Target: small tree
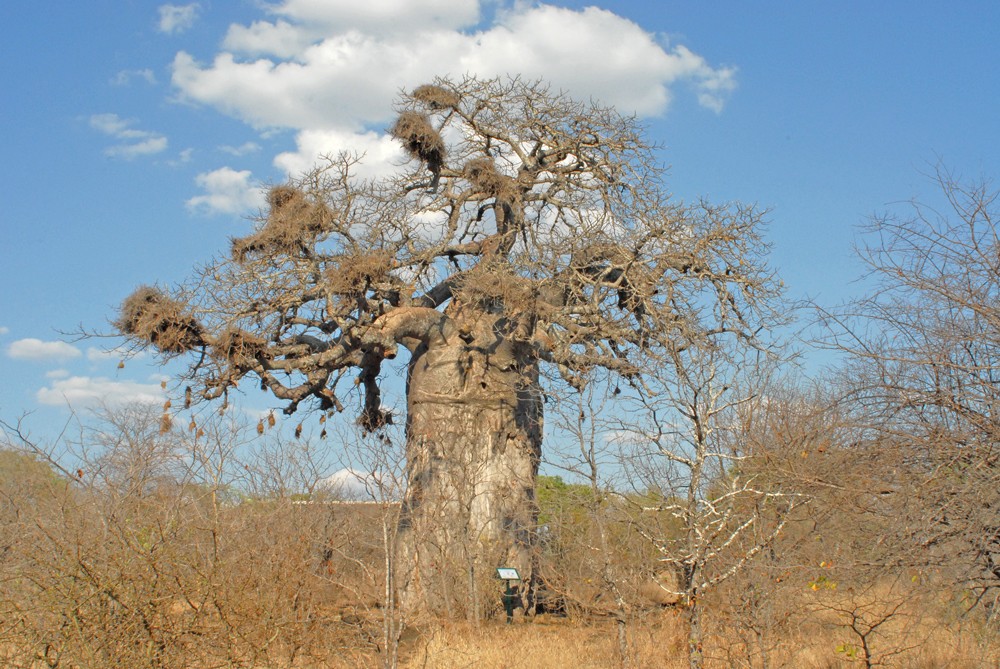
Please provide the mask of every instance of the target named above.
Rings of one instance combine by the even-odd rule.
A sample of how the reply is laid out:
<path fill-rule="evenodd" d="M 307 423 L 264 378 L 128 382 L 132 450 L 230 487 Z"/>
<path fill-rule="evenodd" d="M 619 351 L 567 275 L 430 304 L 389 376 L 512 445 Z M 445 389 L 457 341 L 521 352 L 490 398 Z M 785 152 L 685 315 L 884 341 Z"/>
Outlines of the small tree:
<path fill-rule="evenodd" d="M 659 553 L 661 563 L 675 575 L 675 583 L 663 587 L 679 597 L 687 630 L 689 666 L 694 669 L 705 666 L 703 597 L 746 567 L 772 545 L 795 508 L 807 500 L 791 486 L 751 464 L 760 446 L 752 439 L 768 401 L 767 390 L 776 357 L 771 357 L 735 339 L 709 341 L 676 352 L 673 368 L 677 373 L 677 384 L 663 381 L 643 397 L 632 422 L 623 421 L 623 445 L 629 469 L 639 490 L 648 491 L 642 514 L 635 523 Z"/>
<path fill-rule="evenodd" d="M 519 79 L 437 81 L 400 96 L 398 120 L 390 131 L 411 158 L 408 168 L 378 181 L 362 181 L 353 174 L 358 158 L 341 154 L 290 183 L 271 188 L 259 229 L 232 242 L 229 257 L 217 260 L 176 291 L 142 287 L 124 302 L 116 326 L 138 346 L 155 348 L 166 358 L 187 355 L 194 361 L 188 373 L 191 400 L 224 400 L 240 384 L 257 384 L 285 402 L 288 415 L 302 408 L 330 413 L 355 402 L 361 426 L 375 433 L 398 418 L 382 406 L 382 367 L 403 347 L 408 353 L 406 397 L 407 484 L 400 522 L 402 596 L 407 607 L 441 612 L 470 599 L 466 592 L 499 565 L 515 566 L 532 582 L 531 546 L 535 520 L 534 490 L 543 432 L 543 379 L 552 374 L 580 386 L 591 369 L 607 369 L 638 389 L 648 369 L 664 375 L 674 362 L 669 353 L 729 332 L 751 339 L 768 323 L 777 288 L 763 262 L 766 246 L 759 237 L 760 211 L 748 206 L 683 205 L 668 198 L 656 154 L 636 120 L 595 104 L 581 104 L 540 84 Z M 450 570 L 470 571 L 449 596 L 433 586 Z"/>

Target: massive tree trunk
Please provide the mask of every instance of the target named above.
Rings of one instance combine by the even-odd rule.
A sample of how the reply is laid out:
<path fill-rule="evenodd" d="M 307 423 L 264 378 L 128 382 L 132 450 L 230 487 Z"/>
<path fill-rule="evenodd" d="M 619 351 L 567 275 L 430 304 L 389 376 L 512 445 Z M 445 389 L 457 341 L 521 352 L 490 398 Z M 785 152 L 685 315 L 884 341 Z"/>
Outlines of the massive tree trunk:
<path fill-rule="evenodd" d="M 507 323 L 502 317 L 452 304 L 448 310 L 452 337 L 433 338 L 413 348 L 408 380 L 407 457 L 407 486 L 401 518 L 398 569 L 402 606 L 411 613 L 430 613 L 479 619 L 500 603 L 500 586 L 494 570 L 498 567 L 516 567 L 522 576 L 522 595 L 526 595 L 533 575 L 532 552 L 537 514 L 534 495 L 542 435 L 542 402 L 537 365 L 528 346 L 510 341 Z"/>

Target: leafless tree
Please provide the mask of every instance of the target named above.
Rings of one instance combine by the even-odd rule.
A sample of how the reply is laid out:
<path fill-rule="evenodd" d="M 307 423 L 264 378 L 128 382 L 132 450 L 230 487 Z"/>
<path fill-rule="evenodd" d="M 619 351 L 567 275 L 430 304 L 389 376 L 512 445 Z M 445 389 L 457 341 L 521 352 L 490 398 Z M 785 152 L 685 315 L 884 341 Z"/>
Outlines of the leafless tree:
<path fill-rule="evenodd" d="M 892 541 L 899 549 L 898 563 L 939 568 L 954 575 L 995 612 L 1000 594 L 1000 457 L 997 448 L 1000 429 L 1000 234 L 997 218 L 997 192 L 987 180 L 965 184 L 941 167 L 933 174 L 939 193 L 935 204 L 913 202 L 901 212 L 876 216 L 871 220 L 860 255 L 869 268 L 870 294 L 838 310 L 823 313 L 831 328 L 830 343 L 848 354 L 848 374 L 852 384 L 845 398 L 870 450 L 881 455 L 880 507 L 891 511 L 894 521 L 885 528 L 883 541 Z"/>
<path fill-rule="evenodd" d="M 627 466 L 636 488 L 647 492 L 644 512 L 635 523 L 658 552 L 663 569 L 673 573 L 674 579 L 663 584 L 663 589 L 679 597 L 687 629 L 689 666 L 698 669 L 705 665 L 704 597 L 759 558 L 774 542 L 795 509 L 808 498 L 761 469 L 747 465 L 756 454 L 758 444 L 752 439 L 760 416 L 766 413 L 768 383 L 780 358 L 745 345 L 739 338 L 727 341 L 713 340 L 675 352 L 676 381 L 661 381 L 654 391 L 640 397 L 629 421 L 622 419 L 623 443 Z"/>
<path fill-rule="evenodd" d="M 382 405 L 383 378 L 400 345 L 408 351 L 406 396 L 407 484 L 400 524 L 402 597 L 408 609 L 447 610 L 442 593 L 428 591 L 448 565 L 473 565 L 452 599 L 469 602 L 464 592 L 499 565 L 514 566 L 530 577 L 535 506 L 533 496 L 543 432 L 543 386 L 548 375 L 582 386 L 590 369 L 607 369 L 637 389 L 650 368 L 662 374 L 675 363 L 671 353 L 728 332 L 752 341 L 768 323 L 778 287 L 763 260 L 768 248 L 759 235 L 762 212 L 750 205 L 679 204 L 668 196 L 656 152 L 636 120 L 599 105 L 579 103 L 534 81 L 465 79 L 436 81 L 400 96 L 397 121 L 390 130 L 412 159 L 393 176 L 369 182 L 354 176 L 358 157 L 336 155 L 308 174 L 272 189 L 256 232 L 232 241 L 231 253 L 198 271 L 189 283 L 172 290 L 143 286 L 124 302 L 116 326 L 138 347 L 153 347 L 166 358 L 185 356 L 192 362 L 184 388 L 187 401 L 226 400 L 235 387 L 258 384 L 285 403 L 288 415 L 302 409 L 333 414 L 355 403 L 361 426 L 376 433 L 396 417 Z"/>

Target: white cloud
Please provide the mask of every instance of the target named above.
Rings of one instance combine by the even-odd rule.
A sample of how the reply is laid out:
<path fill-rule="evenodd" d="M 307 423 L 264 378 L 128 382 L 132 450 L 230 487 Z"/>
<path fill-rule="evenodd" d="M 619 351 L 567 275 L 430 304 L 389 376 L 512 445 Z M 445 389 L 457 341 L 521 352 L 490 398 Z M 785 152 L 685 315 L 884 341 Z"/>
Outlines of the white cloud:
<path fill-rule="evenodd" d="M 187 148 L 180 151 L 175 159 L 168 161 L 168 164 L 173 167 L 177 167 L 191 162 L 193 157 L 194 152 L 194 148 Z"/>
<path fill-rule="evenodd" d="M 90 123 L 91 127 L 107 135 L 122 138 L 127 136 L 131 133 L 139 132 L 128 128 L 131 122 L 120 118 L 117 114 L 109 113 L 103 114 L 95 114 L 90 117 Z"/>
<path fill-rule="evenodd" d="M 628 111 L 652 116 L 664 111 L 669 100 L 669 85 L 687 79 L 714 96 L 710 106 L 716 107 L 733 84 L 733 68 L 714 69 L 701 57 L 681 45 L 668 51 L 652 35 L 633 22 L 593 6 L 580 11 L 546 5 L 529 7 L 521 3 L 501 14 L 497 24 L 473 34 L 455 30 L 467 21 L 447 25 L 435 20 L 441 0 L 386 0 L 363 3 L 355 10 L 332 2 L 288 1 L 273 11 L 307 23 L 258 22 L 247 28 L 232 26 L 223 51 L 210 66 L 201 66 L 188 53 L 180 52 L 174 60 L 173 81 L 188 98 L 211 105 L 260 127 L 278 126 L 302 129 L 355 124 L 389 115 L 388 104 L 401 86 L 413 86 L 441 73 L 540 77 L 582 98 L 595 97 Z M 255 55 L 266 54 L 276 57 L 239 60 L 233 52 Z M 327 25 L 325 37 L 316 39 L 317 21 Z M 474 3 L 467 3 L 471 17 L 478 13 Z M 398 25 L 407 27 L 401 34 L 391 32 Z"/>
<path fill-rule="evenodd" d="M 159 384 L 145 384 L 128 381 L 118 381 L 102 377 L 71 376 L 67 378 L 54 379 L 51 385 L 37 391 L 36 398 L 42 405 L 57 406 L 70 405 L 75 408 L 103 405 L 108 406 L 130 403 L 157 404 L 164 401 L 165 394 Z"/>
<path fill-rule="evenodd" d="M 55 379 L 67 378 L 70 374 L 68 370 L 62 369 L 55 369 L 45 373 L 46 378 Z"/>
<path fill-rule="evenodd" d="M 5 335 L 9 333 L 10 331 L 8 327 L 4 326 L 0 326 L 0 335 Z"/>
<path fill-rule="evenodd" d="M 715 68 L 710 67 L 704 58 L 693 53 L 684 46 L 679 46 L 674 49 L 674 53 L 683 65 L 684 70 L 693 81 L 697 92 L 698 101 L 701 105 L 718 113 L 722 112 L 725 102 L 736 88 L 736 68 L 731 67 Z"/>
<path fill-rule="evenodd" d="M 340 470 L 319 482 L 321 486 L 336 496 L 350 500 L 377 500 L 393 494 L 394 489 L 390 481 L 384 481 L 384 486 L 380 485 L 382 478 L 376 473 L 365 472 L 349 467 Z"/>
<path fill-rule="evenodd" d="M 155 85 L 157 82 L 154 72 L 149 68 L 138 70 L 125 70 L 119 71 L 111 80 L 111 84 L 119 86 L 127 86 L 135 79 L 140 79 L 151 85 Z"/>
<path fill-rule="evenodd" d="M 8 356 L 15 359 L 44 361 L 67 360 L 81 356 L 81 351 L 71 344 L 60 341 L 45 341 L 35 338 L 26 338 L 12 342 L 8 347 Z"/>
<path fill-rule="evenodd" d="M 260 187 L 251 183 L 251 172 L 247 170 L 237 171 L 227 166 L 213 171 L 200 174 L 195 179 L 197 185 L 207 193 L 188 199 L 186 205 L 190 210 L 205 214 L 221 213 L 232 214 L 244 214 L 250 210 L 262 207 L 264 203 L 264 196 Z"/>
<path fill-rule="evenodd" d="M 271 11 L 302 23 L 315 24 L 332 29 L 345 30 L 414 32 L 430 29 L 445 29 L 456 30 L 469 27 L 478 23 L 480 2 L 476 0 L 366 0 L 362 2 L 331 2 L 327 0 L 286 0 Z"/>
<path fill-rule="evenodd" d="M 175 55 L 171 80 L 183 99 L 214 107 L 259 129 L 290 128 L 298 131 L 296 152 L 280 154 L 275 163 L 293 175 L 312 166 L 320 154 L 347 150 L 367 153 L 371 163 L 392 152 L 383 139 L 367 130 L 391 120 L 393 99 L 401 88 L 411 88 L 438 75 L 520 76 L 543 79 L 580 99 L 595 99 L 618 107 L 623 112 L 651 116 L 666 112 L 675 86 L 691 86 L 701 105 L 718 112 L 735 86 L 735 68 L 715 68 L 685 46 L 669 47 L 634 22 L 594 6 L 580 10 L 516 1 L 499 10 L 493 23 L 475 31 L 482 3 L 472 0 L 368 0 L 359 4 L 321 0 L 284 0 L 269 10 L 275 19 L 230 27 L 221 50 L 210 63 L 200 63 L 185 51 Z"/>
<path fill-rule="evenodd" d="M 257 143 L 248 141 L 239 146 L 231 146 L 225 145 L 219 147 L 219 150 L 225 153 L 238 157 L 255 153 L 261 150 L 261 146 Z"/>
<path fill-rule="evenodd" d="M 281 58 L 293 58 L 321 36 L 320 32 L 309 31 L 282 20 L 273 23 L 262 21 L 256 21 L 248 27 L 235 24 L 231 25 L 223 42 L 223 48 L 241 54 L 264 56 L 269 55 Z"/>
<path fill-rule="evenodd" d="M 402 162 L 405 157 L 399 142 L 384 134 L 373 132 L 353 132 L 345 130 L 304 130 L 296 135 L 297 150 L 293 152 L 284 152 L 275 157 L 274 164 L 290 176 L 301 174 L 314 166 L 318 156 L 334 155 L 343 150 L 349 150 L 365 156 L 365 160 L 354 169 L 355 176 L 371 178 L 385 175 L 393 169 L 393 165 Z"/>
<path fill-rule="evenodd" d="M 173 34 L 182 32 L 192 27 L 197 17 L 200 10 L 200 6 L 197 2 L 185 5 L 173 5 L 169 4 L 163 5 L 158 8 L 159 18 L 159 22 L 158 26 L 160 31 L 167 34 Z"/>
<path fill-rule="evenodd" d="M 122 142 L 105 149 L 105 155 L 118 158 L 131 159 L 139 156 L 160 153 L 168 147 L 168 141 L 166 137 L 158 133 L 133 128 L 134 120 L 124 119 L 113 113 L 93 114 L 89 120 L 91 127 L 100 132 Z"/>
<path fill-rule="evenodd" d="M 105 154 L 111 157 L 127 159 L 132 159 L 140 156 L 156 154 L 162 152 L 167 148 L 168 144 L 167 138 L 160 136 L 155 136 L 132 144 L 123 144 L 110 147 L 105 150 Z"/>

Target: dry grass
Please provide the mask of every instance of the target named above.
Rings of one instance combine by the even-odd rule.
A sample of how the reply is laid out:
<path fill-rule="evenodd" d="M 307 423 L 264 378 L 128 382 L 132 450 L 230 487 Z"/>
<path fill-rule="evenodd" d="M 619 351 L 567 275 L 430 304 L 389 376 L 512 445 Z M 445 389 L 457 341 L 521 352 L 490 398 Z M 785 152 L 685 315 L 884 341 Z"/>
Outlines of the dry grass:
<path fill-rule="evenodd" d="M 604 669 L 622 666 L 615 624 L 611 621 L 579 621 L 541 616 L 533 621 L 517 620 L 511 626 L 499 621 L 476 626 L 465 624 L 449 624 L 419 633 L 407 632 L 401 648 L 401 669 L 554 669 L 568 667 L 583 669 Z M 777 640 L 768 655 L 766 666 L 761 654 L 746 653 L 733 636 L 710 635 L 706 640 L 706 668 L 714 669 L 770 667 L 774 669 L 831 669 L 864 666 L 860 661 L 835 650 L 845 639 L 843 632 L 819 622 L 811 622 Z M 895 644 L 907 650 L 878 659 L 876 666 L 909 669 L 973 669 L 1000 666 L 1000 641 L 969 628 L 944 627 L 928 620 L 917 629 L 899 630 L 882 642 L 887 647 Z M 681 669 L 687 667 L 686 642 L 679 614 L 669 608 L 628 626 L 628 645 L 633 669 Z"/>
<path fill-rule="evenodd" d="M 479 627 L 452 625 L 431 631 L 404 648 L 403 669 L 430 667 L 438 669 L 462 669 L 473 667 L 480 669 L 553 669 L 568 667 L 580 669 L 604 669 L 621 665 L 614 625 L 607 622 L 583 624 L 557 620 L 531 623 L 517 622 L 511 625 L 492 623 Z M 638 666 L 674 667 L 659 661 Z M 670 637 L 675 636 L 669 633 L 657 635 L 670 646 Z"/>
<path fill-rule="evenodd" d="M 496 619 L 477 626 L 469 623 L 443 623 L 405 630 L 400 645 L 399 669 L 605 669 L 623 666 L 616 625 L 611 619 L 586 620 L 541 616 L 531 620 L 519 617 L 510 625 Z M 705 669 L 846 669 L 865 665 L 857 658 L 848 657 L 836 648 L 846 640 L 842 631 L 819 619 L 811 619 L 776 639 L 765 656 L 747 646 L 726 628 L 707 634 L 705 646 Z M 881 643 L 884 648 L 895 645 L 905 650 L 877 658 L 872 666 L 906 669 L 976 669 L 1000 666 L 1000 642 L 995 635 L 969 626 L 943 626 L 927 620 L 913 629 L 898 629 Z M 293 669 L 345 669 L 382 667 L 384 659 L 378 652 L 380 628 L 377 609 L 344 609 L 345 614 L 328 616 L 328 643 L 324 653 L 303 653 L 291 664 L 281 662 L 254 666 Z M 686 640 L 680 614 L 676 609 L 665 609 L 630 622 L 626 639 L 631 669 L 683 669 L 687 667 Z M 191 654 L 191 667 L 201 666 L 196 652 Z M 4 648 L 0 647 L 0 660 L 4 659 Z"/>

